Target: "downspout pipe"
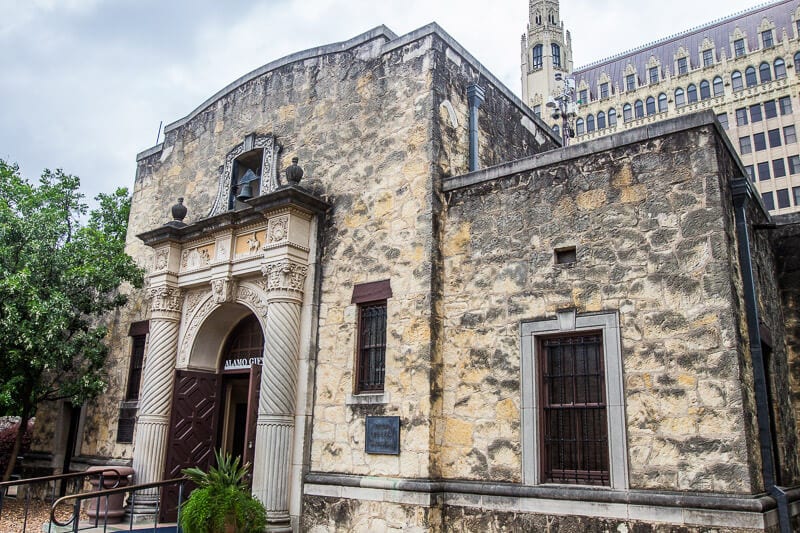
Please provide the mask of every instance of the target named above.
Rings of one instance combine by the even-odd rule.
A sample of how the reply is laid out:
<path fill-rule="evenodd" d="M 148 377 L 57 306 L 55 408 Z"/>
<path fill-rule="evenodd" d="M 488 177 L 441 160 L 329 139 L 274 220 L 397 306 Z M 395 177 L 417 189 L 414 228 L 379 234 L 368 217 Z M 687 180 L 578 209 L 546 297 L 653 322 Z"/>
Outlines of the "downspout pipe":
<path fill-rule="evenodd" d="M 731 183 L 733 199 L 740 268 L 742 276 L 746 318 L 753 371 L 759 444 L 762 460 L 762 475 L 765 491 L 776 500 L 780 529 L 780 533 L 792 533 L 791 519 L 787 495 L 776 483 L 777 475 L 777 464 L 772 452 L 772 433 L 770 423 L 770 410 L 767 389 L 767 371 L 765 367 L 759 323 L 758 299 L 751 250 L 751 240 L 747 210 L 750 203 L 756 201 L 756 193 L 752 185 L 744 178 L 738 178 Z"/>
<path fill-rule="evenodd" d="M 469 172 L 478 170 L 478 145 L 479 141 L 478 134 L 478 110 L 480 106 L 485 100 L 485 92 L 483 88 L 476 84 L 472 84 L 467 87 L 467 93 L 469 109 Z"/>

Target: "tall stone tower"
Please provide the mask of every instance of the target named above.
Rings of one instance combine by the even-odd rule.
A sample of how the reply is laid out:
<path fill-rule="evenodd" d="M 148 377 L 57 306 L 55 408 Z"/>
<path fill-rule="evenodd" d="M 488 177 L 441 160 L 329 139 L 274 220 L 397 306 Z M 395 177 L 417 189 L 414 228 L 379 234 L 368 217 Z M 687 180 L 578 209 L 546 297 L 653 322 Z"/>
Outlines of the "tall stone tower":
<path fill-rule="evenodd" d="M 560 16 L 558 0 L 529 0 L 529 21 L 526 34 L 521 37 L 521 60 L 522 100 L 549 123 L 553 122 L 543 108 L 547 98 L 557 88 L 556 73 L 562 73 L 565 77 L 572 72 L 572 49 L 570 32 L 565 32 Z"/>

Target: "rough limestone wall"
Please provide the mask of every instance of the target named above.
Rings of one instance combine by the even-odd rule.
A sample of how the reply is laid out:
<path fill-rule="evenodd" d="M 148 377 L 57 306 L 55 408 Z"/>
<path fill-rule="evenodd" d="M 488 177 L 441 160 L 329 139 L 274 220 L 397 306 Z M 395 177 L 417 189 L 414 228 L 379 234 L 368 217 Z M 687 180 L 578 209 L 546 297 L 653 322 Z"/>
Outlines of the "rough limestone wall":
<path fill-rule="evenodd" d="M 363 501 L 355 499 L 344 499 L 315 496 L 305 496 L 303 505 L 301 530 L 308 533 L 338 532 L 357 533 L 374 533 L 378 532 L 393 533 L 440 533 L 441 513 L 436 507 L 415 506 L 385 502 Z"/>
<path fill-rule="evenodd" d="M 406 477 L 426 477 L 438 475 L 429 460 L 430 425 L 436 409 L 438 378 L 437 368 L 441 281 L 439 254 L 441 198 L 438 179 L 453 165 L 467 164 L 466 86 L 475 78 L 475 71 L 441 39 L 425 37 L 425 49 L 415 47 L 392 51 L 386 58 L 401 85 L 417 79 L 426 80 L 427 86 L 411 85 L 418 91 L 404 98 L 415 102 L 414 113 L 392 94 L 382 98 L 384 115 L 401 117 L 409 130 L 426 134 L 424 141 L 408 144 L 408 133 L 389 132 L 382 142 L 397 149 L 396 166 L 383 168 L 376 174 L 380 187 L 357 191 L 339 188 L 333 197 L 334 207 L 325 229 L 316 394 L 311 470 Z M 353 284 L 390 278 L 394 296 L 389 300 L 385 390 L 389 402 L 377 405 L 346 405 L 353 390 L 357 306 L 349 303 Z M 401 419 L 400 456 L 369 455 L 364 453 L 364 420 L 366 415 L 399 415 Z M 520 126 L 510 126 L 515 139 L 506 146 L 501 143 L 486 152 L 489 158 L 511 159 L 546 148 Z M 522 111 L 482 79 L 491 97 L 497 123 L 521 123 Z M 439 166 L 435 155 L 451 154 L 453 163 Z M 443 115 L 450 125 L 450 135 L 444 134 L 439 128 Z M 445 100 L 459 117 L 453 125 Z"/>
<path fill-rule="evenodd" d="M 441 445 L 443 474 L 448 477 L 519 482 L 521 478 L 520 419 L 520 321 L 553 318 L 557 309 L 574 306 L 578 312 L 619 311 L 625 386 L 630 484 L 632 488 L 732 492 L 751 491 L 738 360 L 738 326 L 731 305 L 730 247 L 723 225 L 725 215 L 720 199 L 717 159 L 713 129 L 702 128 L 630 145 L 453 192 L 450 198 L 444 245 L 445 285 L 444 424 Z M 572 265 L 554 265 L 553 249 L 576 245 L 578 261 Z"/>
<path fill-rule="evenodd" d="M 367 87 L 374 92 L 363 103 L 349 143 L 353 149 L 362 153 L 362 163 L 351 168 L 356 179 L 331 182 L 329 200 L 334 204 L 323 229 L 323 246 L 315 402 L 311 449 L 311 470 L 410 477 L 428 475 L 429 403 L 431 319 L 429 293 L 431 274 L 432 169 L 428 159 L 430 118 L 432 111 L 430 50 L 431 36 L 386 54 L 374 69 L 364 74 L 377 83 Z M 385 404 L 371 405 L 348 404 L 348 397 L 354 392 L 357 306 L 350 303 L 354 284 L 389 279 L 394 296 L 388 300 L 385 390 L 388 396 Z M 401 455 L 371 455 L 364 452 L 364 427 L 366 415 L 399 415 L 401 419 Z"/>
<path fill-rule="evenodd" d="M 488 533 L 498 533 L 512 531 L 574 533 L 610 533 L 614 532 L 653 533 L 707 533 L 721 531 L 728 533 L 761 533 L 766 530 L 756 529 L 727 528 L 721 529 L 704 526 L 676 526 L 671 524 L 647 523 L 631 520 L 607 519 L 595 517 L 542 515 L 494 511 L 491 514 L 479 509 L 445 506 L 442 512 L 444 524 L 442 530 L 446 532 L 469 533 L 475 532 Z M 777 528 L 770 528 L 765 531 L 777 533 Z"/>
<path fill-rule="evenodd" d="M 434 121 L 433 152 L 441 177 L 468 173 L 469 135 L 469 105 L 466 87 L 475 82 L 485 90 L 485 99 L 479 110 L 479 168 L 515 160 L 556 148 L 556 144 L 550 137 L 539 131 L 524 111 L 520 109 L 471 64 L 465 61 L 442 41 L 436 41 L 435 65 L 445 67 L 435 69 L 433 89 L 436 95 L 437 116 Z M 434 259 L 435 270 L 438 274 L 432 287 L 431 297 L 438 303 L 434 307 L 434 331 L 435 351 L 432 393 L 434 433 L 431 439 L 435 455 L 431 475 L 435 477 L 441 476 L 438 457 L 439 449 L 436 445 L 444 428 L 442 412 L 442 356 L 445 339 L 441 333 L 443 325 L 443 267 L 441 255 L 444 239 L 442 218 L 446 216 L 446 201 L 436 181 L 438 213 L 433 229 L 438 244 Z"/>
<path fill-rule="evenodd" d="M 431 83 L 424 73 L 425 54 L 419 52 L 430 46 L 430 40 L 412 43 L 385 58 L 377 53 L 385 39 L 379 38 L 349 50 L 288 64 L 250 81 L 219 99 L 186 123 L 166 132 L 163 148 L 139 161 L 129 231 L 128 252 L 150 268 L 153 256 L 134 235 L 156 227 L 168 220 L 169 207 L 182 195 L 189 210 L 187 224 L 206 217 L 215 197 L 225 156 L 250 133 L 275 135 L 282 149 L 278 167 L 284 169 L 296 154 L 306 174 L 301 185 L 335 204 L 321 238 L 325 252 L 337 260 L 324 266 L 323 273 L 331 281 L 321 289 L 335 308 L 330 315 L 323 307 L 322 322 L 344 315 L 354 281 L 392 277 L 396 296 L 391 305 L 416 306 L 425 298 L 412 292 L 416 271 L 425 277 L 425 240 L 417 236 L 417 224 L 425 226 L 425 205 L 429 196 L 430 169 L 416 153 L 428 142 L 423 117 L 432 106 L 417 98 Z M 408 309 L 398 313 L 413 318 L 397 326 L 403 338 L 427 335 L 425 321 Z M 129 322 L 148 318 L 139 295 L 117 338 L 126 337 Z M 381 243 L 390 231 L 397 236 L 396 244 Z M 397 266 L 397 273 L 384 271 L 388 258 Z M 383 216 L 402 207 L 397 221 Z M 121 345 L 117 350 L 120 362 L 129 356 Z M 426 409 L 423 403 L 409 405 L 408 410 Z M 323 376 L 326 388 L 338 386 Z M 335 338 L 336 325 L 325 331 Z M 105 419 L 97 410 L 97 424 Z M 366 228 L 368 218 L 377 224 Z M 327 368 L 339 371 L 338 363 Z M 326 467 L 339 462 L 323 461 Z M 321 419 L 331 412 L 322 410 Z M 424 414 L 413 418 L 424 421 Z M 343 410 L 344 400 L 336 404 Z"/>
<path fill-rule="evenodd" d="M 775 250 L 781 300 L 785 320 L 786 346 L 788 362 L 788 375 L 790 386 L 790 396 L 794 412 L 797 437 L 800 441 L 800 215 L 795 214 L 775 218 L 780 227 L 775 234 Z"/>
<path fill-rule="evenodd" d="M 558 145 L 550 136 L 544 133 L 516 103 L 509 99 L 471 64 L 467 62 L 443 41 L 436 40 L 434 61 L 437 67 L 435 71 L 436 81 L 433 88 L 437 96 L 437 117 L 436 124 L 438 132 L 434 139 L 435 144 L 439 138 L 438 150 L 432 153 L 439 166 L 441 175 L 445 177 L 466 174 L 469 170 L 469 104 L 466 88 L 474 82 L 485 90 L 485 99 L 478 111 L 479 149 L 479 168 L 485 168 L 555 149 Z"/>

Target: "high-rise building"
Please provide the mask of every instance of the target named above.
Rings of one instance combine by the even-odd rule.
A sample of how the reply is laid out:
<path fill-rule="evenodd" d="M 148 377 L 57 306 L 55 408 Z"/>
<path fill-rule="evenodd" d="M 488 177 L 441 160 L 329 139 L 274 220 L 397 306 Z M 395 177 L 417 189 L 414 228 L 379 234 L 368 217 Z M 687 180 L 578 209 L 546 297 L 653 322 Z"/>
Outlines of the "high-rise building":
<path fill-rule="evenodd" d="M 546 107 L 548 99 L 562 89 L 557 74 L 574 79 L 574 98 L 579 104 L 577 114 L 569 121 L 575 135 L 573 142 L 580 142 L 682 115 L 712 108 L 761 194 L 765 206 L 773 215 L 800 211 L 800 145 L 797 137 L 800 124 L 800 1 L 782 0 L 753 8 L 577 68 L 573 70 L 571 37 L 559 17 L 558 0 L 530 0 L 528 32 L 522 38 L 522 99 L 558 133 L 563 126 L 561 118 L 555 119 Z"/>

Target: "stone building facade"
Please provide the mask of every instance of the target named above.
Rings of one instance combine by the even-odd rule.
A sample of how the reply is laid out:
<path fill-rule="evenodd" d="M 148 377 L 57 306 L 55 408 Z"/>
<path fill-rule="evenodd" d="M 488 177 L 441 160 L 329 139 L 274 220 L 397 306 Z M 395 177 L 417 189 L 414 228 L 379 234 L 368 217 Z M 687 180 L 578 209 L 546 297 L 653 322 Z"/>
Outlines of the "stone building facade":
<path fill-rule="evenodd" d="M 573 70 L 571 39 L 559 17 L 558 1 L 530 0 L 530 19 L 527 32 L 522 39 L 522 98 L 558 132 L 563 121 L 553 119 L 546 105 L 549 96 L 564 86 L 555 79 L 556 72 L 575 80 L 575 100 L 580 101 L 577 116 L 571 120 L 576 142 L 582 142 L 666 119 L 712 109 L 730 137 L 768 209 L 775 215 L 800 211 L 800 147 L 796 135 L 800 127 L 800 3 L 796 0 L 783 0 L 763 5 L 621 53 Z M 560 46 L 561 57 L 552 56 L 550 42 Z M 538 46 L 546 52 L 543 58 L 537 51 Z M 548 14 L 537 19 L 537 13 Z"/>
<path fill-rule="evenodd" d="M 771 219 L 713 114 L 687 116 L 562 149 L 550 128 L 438 26 L 430 25 L 400 37 L 382 26 L 348 41 L 288 56 L 244 76 L 165 129 L 165 142 L 139 154 L 127 250 L 147 269 L 148 287 L 112 320 L 111 386 L 105 396 L 82 410 L 71 451 L 46 430 L 38 435 L 37 448 L 87 463 L 131 463 L 138 483 L 169 479 L 189 465 L 207 466 L 216 447 L 253 461 L 252 492 L 267 505 L 270 530 L 361 531 L 771 531 L 797 524 L 800 471 L 797 455 L 797 307 L 785 284 L 794 274 L 776 278 Z M 129 512 L 152 516 L 158 503 L 169 512 L 174 494 L 140 493 Z M 797 226 L 781 227 L 790 239 Z"/>

